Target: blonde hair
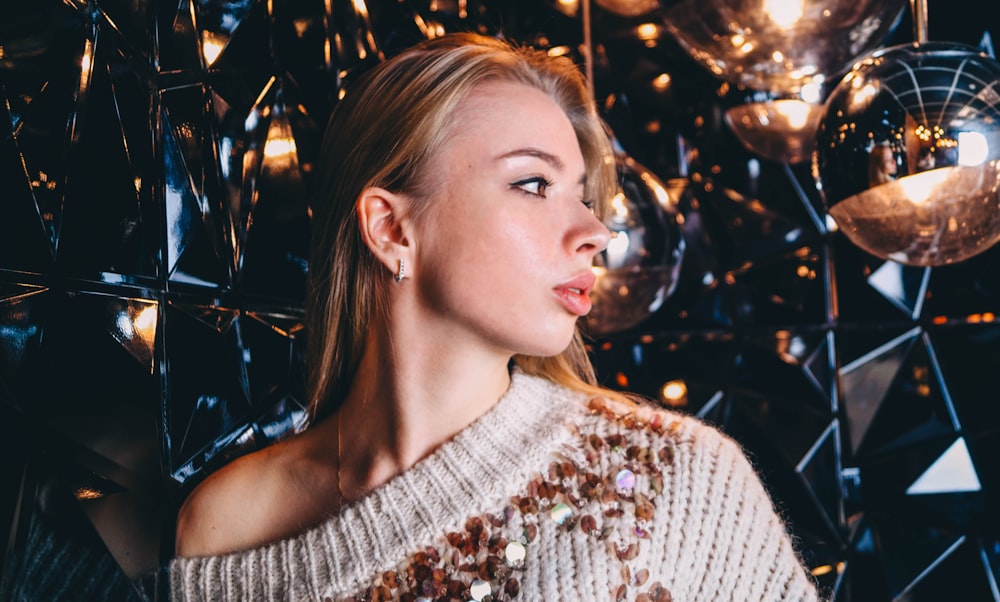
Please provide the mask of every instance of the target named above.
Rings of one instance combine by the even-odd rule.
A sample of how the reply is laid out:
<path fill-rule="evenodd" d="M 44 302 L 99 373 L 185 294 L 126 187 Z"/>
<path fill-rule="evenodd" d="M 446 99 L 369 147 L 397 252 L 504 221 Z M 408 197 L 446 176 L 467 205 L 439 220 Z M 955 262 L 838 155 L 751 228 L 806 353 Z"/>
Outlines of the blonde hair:
<path fill-rule="evenodd" d="M 531 86 L 547 94 L 564 110 L 576 133 L 588 175 L 585 193 L 594 200 L 599 217 L 617 189 L 613 153 L 581 72 L 569 59 L 551 57 L 542 51 L 512 45 L 498 39 L 472 34 L 452 34 L 421 43 L 376 67 L 349 90 L 332 115 L 324 136 L 319 167 L 323 174 L 312 209 L 313 233 L 307 302 L 309 407 L 312 419 L 326 415 L 345 396 L 363 354 L 366 334 L 372 321 L 382 316 L 389 275 L 362 241 L 354 205 L 363 190 L 374 186 L 410 196 L 426 205 L 434 182 L 429 180 L 426 165 L 446 141 L 452 128 L 462 127 L 451 118 L 464 98 L 483 81 L 507 81 Z M 565 351 L 553 357 L 515 356 L 514 363 L 527 373 L 542 376 L 575 390 L 601 392 L 579 331 Z"/>

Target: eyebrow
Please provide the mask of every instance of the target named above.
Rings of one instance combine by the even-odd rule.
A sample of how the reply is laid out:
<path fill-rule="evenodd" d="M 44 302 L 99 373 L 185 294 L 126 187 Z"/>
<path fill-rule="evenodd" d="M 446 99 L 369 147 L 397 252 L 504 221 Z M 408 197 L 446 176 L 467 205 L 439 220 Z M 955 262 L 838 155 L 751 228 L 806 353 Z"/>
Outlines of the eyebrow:
<path fill-rule="evenodd" d="M 538 158 L 558 170 L 563 170 L 565 166 L 562 160 L 557 156 L 537 148 L 531 147 L 513 149 L 496 157 L 496 161 L 510 158 L 525 156 Z M 585 185 L 587 181 L 587 175 L 585 172 L 577 184 Z"/>

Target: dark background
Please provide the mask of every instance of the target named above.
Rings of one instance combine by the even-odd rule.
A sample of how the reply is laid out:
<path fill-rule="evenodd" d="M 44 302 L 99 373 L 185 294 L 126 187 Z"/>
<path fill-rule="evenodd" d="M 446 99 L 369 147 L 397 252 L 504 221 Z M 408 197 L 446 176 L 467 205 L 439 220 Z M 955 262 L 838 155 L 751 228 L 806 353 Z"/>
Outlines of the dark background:
<path fill-rule="evenodd" d="M 171 556 L 173 512 L 194 483 L 226 460 L 269 443 L 304 423 L 302 302 L 308 235 L 308 205 L 319 136 L 338 95 L 364 68 L 436 31 L 474 30 L 580 54 L 582 20 L 539 0 L 446 2 L 372 1 L 366 15 L 346 0 L 293 2 L 116 0 L 4 3 L 0 25 L 0 447 L 0 535 L 4 535 L 2 599 L 118 599 L 163 597 L 162 563 Z M 648 320 L 593 340 L 593 355 L 603 382 L 658 398 L 664 382 L 683 381 L 688 393 L 676 408 L 714 422 L 741 442 L 756 462 L 824 590 L 838 600 L 1000 600 L 1000 524 L 996 512 L 1000 483 L 1000 325 L 1000 248 L 946 268 L 905 267 L 870 256 L 827 227 L 811 166 L 770 161 L 743 148 L 720 116 L 746 96 L 697 66 L 665 33 L 644 42 L 635 35 L 641 23 L 661 24 L 662 7 L 635 18 L 593 6 L 596 97 L 624 152 L 671 185 L 684 218 L 684 257 L 672 295 Z M 930 0 L 930 39 L 978 45 L 1000 26 L 996 8 L 968 0 Z M 937 493 L 909 495 L 905 491 L 944 454 L 973 474 L 980 487 L 941 487 Z M 908 11 L 884 44 L 912 41 Z M 649 82 L 666 71 L 672 85 L 657 91 Z M 223 46 L 215 61 L 205 61 L 201 48 Z"/>

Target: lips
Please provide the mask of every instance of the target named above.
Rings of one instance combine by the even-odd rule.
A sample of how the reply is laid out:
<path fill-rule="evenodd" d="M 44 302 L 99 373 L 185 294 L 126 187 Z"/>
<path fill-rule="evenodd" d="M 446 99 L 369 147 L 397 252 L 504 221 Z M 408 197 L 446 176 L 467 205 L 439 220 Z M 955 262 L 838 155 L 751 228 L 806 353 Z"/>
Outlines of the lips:
<path fill-rule="evenodd" d="M 589 295 L 594 285 L 596 277 L 592 272 L 588 271 L 575 276 L 553 288 L 557 299 L 566 311 L 577 316 L 582 316 L 588 314 L 592 305 Z"/>

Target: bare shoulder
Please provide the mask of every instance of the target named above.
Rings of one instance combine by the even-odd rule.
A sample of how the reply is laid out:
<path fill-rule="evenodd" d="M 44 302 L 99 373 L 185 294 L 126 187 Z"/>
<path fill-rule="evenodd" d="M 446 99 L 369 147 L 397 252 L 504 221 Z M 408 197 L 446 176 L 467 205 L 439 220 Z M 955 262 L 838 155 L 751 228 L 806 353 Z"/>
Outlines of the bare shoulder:
<path fill-rule="evenodd" d="M 291 536 L 316 523 L 319 512 L 315 500 L 324 498 L 320 492 L 325 483 L 320 471 L 308 458 L 300 438 L 294 438 L 238 458 L 209 476 L 193 490 L 181 507 L 177 516 L 175 554 L 185 558 L 220 555 L 254 548 Z"/>

